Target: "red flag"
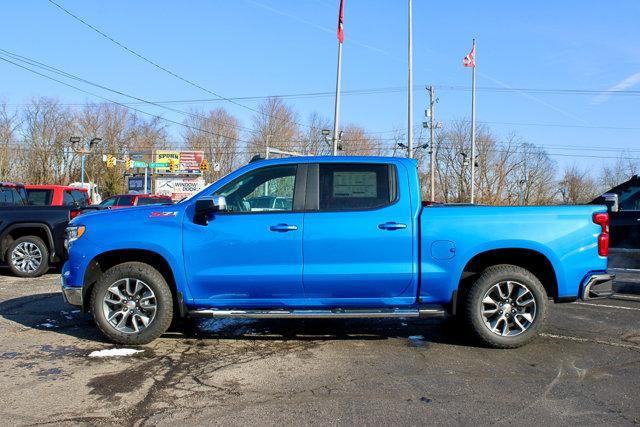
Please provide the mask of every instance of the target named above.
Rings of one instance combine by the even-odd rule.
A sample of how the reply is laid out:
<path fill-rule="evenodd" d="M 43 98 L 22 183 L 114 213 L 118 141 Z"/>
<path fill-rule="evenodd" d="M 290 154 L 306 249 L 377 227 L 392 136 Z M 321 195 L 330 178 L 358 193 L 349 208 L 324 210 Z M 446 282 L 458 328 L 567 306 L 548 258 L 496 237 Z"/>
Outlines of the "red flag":
<path fill-rule="evenodd" d="M 344 16 L 344 0 L 340 0 L 339 17 L 337 33 L 337 36 L 340 43 L 343 43 L 344 39 L 344 32 L 343 28 Z"/>
<path fill-rule="evenodd" d="M 475 48 L 476 50 L 475 43 L 474 43 L 473 47 L 469 54 L 464 57 L 463 61 L 463 65 L 466 67 L 475 67 L 476 63 L 475 62 Z"/>

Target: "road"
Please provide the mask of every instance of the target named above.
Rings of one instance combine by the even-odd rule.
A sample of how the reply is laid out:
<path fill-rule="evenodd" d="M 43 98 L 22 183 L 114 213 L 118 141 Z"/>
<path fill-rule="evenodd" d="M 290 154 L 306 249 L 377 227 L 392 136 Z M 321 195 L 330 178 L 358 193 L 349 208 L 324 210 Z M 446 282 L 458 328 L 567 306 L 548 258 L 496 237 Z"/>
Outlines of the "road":
<path fill-rule="evenodd" d="M 0 416 L 5 424 L 105 424 L 134 425 L 257 424 L 467 424 L 600 424 L 631 425 L 640 423 L 640 294 L 589 303 L 552 305 L 544 335 L 528 346 L 514 350 L 498 350 L 476 347 L 465 339 L 452 319 L 274 321 L 270 320 L 203 320 L 188 327 L 185 333 L 171 332 L 132 356 L 98 358 L 89 356 L 92 352 L 113 348 L 82 315 L 62 302 L 56 273 L 33 280 L 15 278 L 0 270 Z"/>

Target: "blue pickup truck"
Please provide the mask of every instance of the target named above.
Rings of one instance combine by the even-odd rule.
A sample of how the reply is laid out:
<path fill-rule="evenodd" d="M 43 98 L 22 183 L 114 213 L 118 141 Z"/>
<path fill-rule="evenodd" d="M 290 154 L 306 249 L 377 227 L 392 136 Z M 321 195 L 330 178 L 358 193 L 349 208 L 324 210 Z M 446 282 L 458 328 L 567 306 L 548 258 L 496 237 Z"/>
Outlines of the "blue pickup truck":
<path fill-rule="evenodd" d="M 608 218 L 605 206 L 504 207 L 427 205 L 423 203 L 415 160 L 380 157 L 301 157 L 254 161 L 175 205 L 159 205 L 85 214 L 74 219 L 67 230 L 68 261 L 62 270 L 62 289 L 66 301 L 92 313 L 96 326 L 112 341 L 122 344 L 146 344 L 163 334 L 175 317 L 312 318 L 401 318 L 450 314 L 458 317 L 482 344 L 500 348 L 517 348 L 535 337 L 544 323 L 549 301 L 565 302 L 610 296 L 612 276 L 607 274 Z M 255 209 L 249 201 L 266 197 L 292 201 Z"/>

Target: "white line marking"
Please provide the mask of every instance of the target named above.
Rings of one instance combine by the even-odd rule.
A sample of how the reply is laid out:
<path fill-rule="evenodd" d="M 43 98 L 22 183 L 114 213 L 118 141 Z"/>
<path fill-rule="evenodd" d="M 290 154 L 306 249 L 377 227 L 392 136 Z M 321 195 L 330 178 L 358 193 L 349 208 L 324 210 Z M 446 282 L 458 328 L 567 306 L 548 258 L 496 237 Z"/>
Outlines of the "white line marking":
<path fill-rule="evenodd" d="M 595 343 L 599 344 L 625 348 L 640 350 L 640 346 L 636 345 L 620 343 L 606 341 L 586 338 L 570 336 L 566 336 L 546 333 L 541 333 L 540 336 L 549 338 L 558 339 L 562 339 L 576 342 L 589 343 Z"/>
<path fill-rule="evenodd" d="M 591 303 L 577 302 L 574 304 L 580 305 L 609 308 L 616 309 L 620 309 L 636 311 L 640 311 L 640 308 L 631 307 L 617 306 L 613 305 L 597 304 Z"/>
<path fill-rule="evenodd" d="M 614 299 L 629 300 L 639 300 L 640 302 L 640 297 L 626 294 L 615 294 L 611 297 Z"/>
<path fill-rule="evenodd" d="M 632 268 L 609 268 L 609 271 L 614 272 L 640 272 L 640 269 Z"/>

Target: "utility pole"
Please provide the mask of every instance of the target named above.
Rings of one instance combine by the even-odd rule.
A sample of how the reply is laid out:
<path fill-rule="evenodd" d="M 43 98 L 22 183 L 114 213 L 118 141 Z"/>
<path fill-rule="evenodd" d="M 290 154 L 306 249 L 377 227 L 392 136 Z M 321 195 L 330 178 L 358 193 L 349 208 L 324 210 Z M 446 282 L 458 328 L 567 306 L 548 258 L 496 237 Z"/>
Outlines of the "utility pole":
<path fill-rule="evenodd" d="M 341 83 L 342 57 L 342 47 L 344 39 L 344 0 L 341 0 L 339 8 L 338 31 L 338 61 L 337 65 L 336 88 L 335 100 L 334 117 L 333 137 L 332 142 L 332 154 L 337 157 L 338 151 L 338 147 L 340 136 L 339 124 L 340 122 L 340 105 Z"/>
<path fill-rule="evenodd" d="M 472 100 L 471 123 L 471 188 L 470 201 L 473 205 L 475 201 L 475 163 L 476 141 L 476 93 L 476 65 L 475 60 L 476 40 L 473 38 L 473 46 L 472 50 L 473 54 L 472 81 Z"/>
<path fill-rule="evenodd" d="M 408 0 L 408 5 L 408 131 L 407 135 L 408 157 L 412 159 L 414 155 L 413 138 L 413 87 L 412 64 L 412 53 L 413 49 L 412 36 L 412 0 Z"/>
<path fill-rule="evenodd" d="M 430 195 L 431 201 L 435 201 L 435 167 L 436 160 L 435 144 L 435 127 L 434 123 L 435 119 L 435 105 L 437 101 L 435 97 L 435 89 L 431 84 L 427 89 L 429 93 L 430 101 L 429 108 L 430 126 L 429 124 L 430 132 Z"/>

